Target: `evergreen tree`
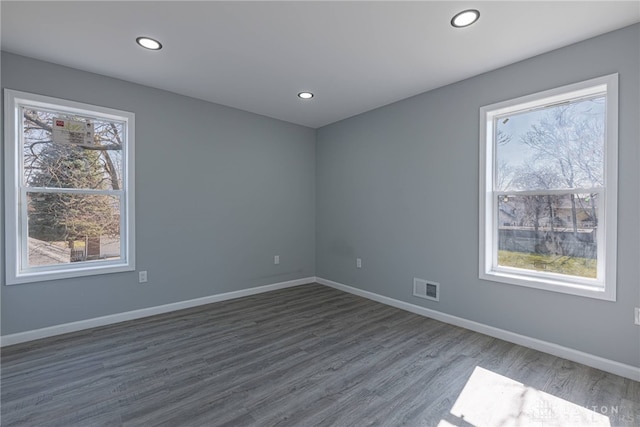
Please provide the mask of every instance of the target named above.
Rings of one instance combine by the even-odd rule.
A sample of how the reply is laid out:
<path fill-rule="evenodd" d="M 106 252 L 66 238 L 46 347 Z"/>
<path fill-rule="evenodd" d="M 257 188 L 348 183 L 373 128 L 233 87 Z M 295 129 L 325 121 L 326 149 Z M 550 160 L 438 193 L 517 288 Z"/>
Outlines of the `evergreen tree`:
<path fill-rule="evenodd" d="M 65 193 L 32 193 L 29 203 L 29 236 L 44 241 L 67 241 L 72 249 L 73 242 L 87 238 L 119 234 L 119 212 L 115 199 L 109 196 Z M 78 147 L 51 143 L 42 148 L 38 155 L 34 173 L 30 175 L 29 184 L 34 187 L 95 189 L 106 189 L 109 181 L 105 176 L 104 169 L 100 161 L 100 152 L 88 150 Z"/>

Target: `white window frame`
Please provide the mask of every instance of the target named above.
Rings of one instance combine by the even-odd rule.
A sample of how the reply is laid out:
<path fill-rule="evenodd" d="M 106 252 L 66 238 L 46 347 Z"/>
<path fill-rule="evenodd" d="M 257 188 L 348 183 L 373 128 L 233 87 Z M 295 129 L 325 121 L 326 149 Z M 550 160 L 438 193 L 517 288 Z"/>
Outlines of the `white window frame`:
<path fill-rule="evenodd" d="M 479 278 L 486 280 L 611 301 L 616 301 L 617 218 L 618 144 L 618 73 L 601 77 L 493 104 L 480 108 L 479 221 Z M 496 139 L 494 135 L 494 118 L 502 115 L 525 111 L 585 97 L 593 96 L 598 94 L 606 94 L 606 100 L 604 176 L 605 186 L 596 190 L 599 194 L 599 216 L 597 260 L 598 277 L 594 279 L 506 267 L 497 265 L 498 223 L 497 198 L 500 194 L 494 186 L 497 177 L 496 156 Z M 562 190 L 557 193 L 594 193 L 593 189 L 585 190 L 573 189 L 568 191 Z M 532 194 L 536 192 L 514 192 Z"/>
<path fill-rule="evenodd" d="M 27 283 L 135 270 L 135 223 L 134 176 L 135 118 L 134 113 L 62 99 L 8 89 L 4 89 L 5 160 L 5 240 L 6 284 L 11 285 Z M 120 199 L 120 259 L 30 267 L 26 264 L 27 242 L 27 226 L 26 187 L 23 182 L 22 138 L 23 124 L 19 109 L 24 106 L 38 108 L 91 117 L 103 120 L 116 120 L 125 124 L 127 130 L 123 142 L 122 160 L 123 164 L 122 189 L 105 192 L 94 190 L 95 194 L 108 193 L 112 195 L 116 194 Z"/>

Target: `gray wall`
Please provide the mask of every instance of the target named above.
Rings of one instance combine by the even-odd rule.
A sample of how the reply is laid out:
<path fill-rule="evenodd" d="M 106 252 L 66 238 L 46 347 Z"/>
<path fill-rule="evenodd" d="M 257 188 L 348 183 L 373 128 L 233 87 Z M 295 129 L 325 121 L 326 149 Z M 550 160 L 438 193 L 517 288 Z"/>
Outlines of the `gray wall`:
<path fill-rule="evenodd" d="M 10 54 L 2 53 L 1 86 L 134 112 L 136 116 L 136 217 L 137 270 L 148 270 L 149 284 L 138 284 L 136 272 L 118 273 L 82 278 L 0 287 L 3 335 L 54 325 L 310 276 L 314 276 L 315 171 L 315 130 L 146 87 Z M 273 265 L 273 257 L 280 254 L 281 265 Z"/>
<path fill-rule="evenodd" d="M 639 266 L 639 165 L 640 25 L 635 25 L 399 102 L 319 129 L 316 150 L 316 275 L 320 277 L 517 333 L 551 342 L 634 366 L 640 366 L 640 327 L 633 325 L 633 308 L 640 305 Z M 617 303 L 610 302 L 478 280 L 478 221 L 479 108 L 484 105 L 615 72 L 620 73 L 619 140 L 619 218 Z M 441 283 L 440 303 L 411 297 L 413 276 Z M 356 269 L 356 256 L 363 259 L 362 269 Z"/>

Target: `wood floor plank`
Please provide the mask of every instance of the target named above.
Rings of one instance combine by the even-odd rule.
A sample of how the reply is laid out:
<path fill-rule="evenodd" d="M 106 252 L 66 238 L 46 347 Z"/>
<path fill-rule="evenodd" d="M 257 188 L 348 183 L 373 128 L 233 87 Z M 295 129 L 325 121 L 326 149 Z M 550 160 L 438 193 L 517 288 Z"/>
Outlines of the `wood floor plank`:
<path fill-rule="evenodd" d="M 488 425 L 497 419 L 505 425 L 567 425 L 568 415 L 587 417 L 595 425 L 604 419 L 612 426 L 640 426 L 640 383 L 500 340 L 403 311 L 329 288 L 315 284 L 291 288 L 6 347 L 1 350 L 1 426 L 382 426 Z M 502 414 L 487 415 L 474 406 L 473 391 L 479 389 L 478 402 L 496 392 L 496 399 L 513 399 L 512 406 Z M 553 408 L 550 413 L 536 413 L 535 401 L 524 401 L 525 394 Z M 512 387 L 521 394 L 505 397 L 505 387 Z M 477 384 L 479 378 L 489 379 L 493 384 Z"/>

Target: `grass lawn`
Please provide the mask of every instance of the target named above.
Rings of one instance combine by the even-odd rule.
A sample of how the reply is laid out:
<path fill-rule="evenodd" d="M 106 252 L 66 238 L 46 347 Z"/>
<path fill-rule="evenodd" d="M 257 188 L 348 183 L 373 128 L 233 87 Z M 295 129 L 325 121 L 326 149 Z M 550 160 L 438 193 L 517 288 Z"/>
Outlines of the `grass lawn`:
<path fill-rule="evenodd" d="M 597 270 L 597 263 L 595 259 L 571 257 L 567 256 L 547 255 L 505 251 L 498 251 L 498 265 L 507 267 L 511 267 L 548 272 L 576 276 L 591 278 L 596 278 Z"/>

